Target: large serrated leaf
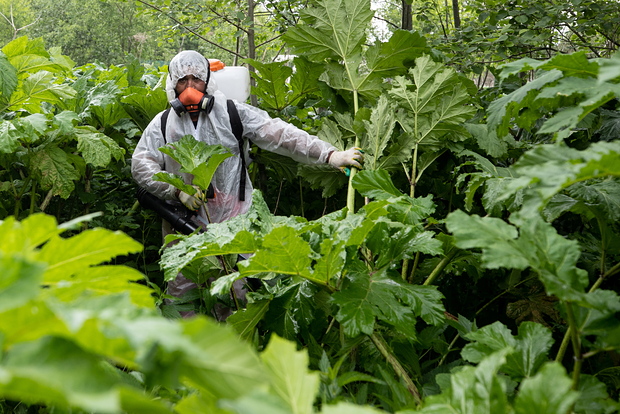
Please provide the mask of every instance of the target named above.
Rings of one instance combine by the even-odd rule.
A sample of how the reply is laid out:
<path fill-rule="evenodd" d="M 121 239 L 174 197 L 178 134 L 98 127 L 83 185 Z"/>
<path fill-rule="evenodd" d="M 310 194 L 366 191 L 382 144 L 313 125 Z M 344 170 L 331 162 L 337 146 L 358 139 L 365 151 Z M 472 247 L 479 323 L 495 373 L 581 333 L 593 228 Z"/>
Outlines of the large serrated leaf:
<path fill-rule="evenodd" d="M 273 335 L 267 347 L 261 355 L 261 359 L 265 365 L 268 375 L 270 386 L 275 394 L 289 407 L 289 412 L 299 414 L 310 414 L 314 412 L 313 406 L 320 382 L 318 373 L 313 373 L 308 370 L 309 360 L 306 350 L 297 351 L 295 344 Z"/>
<path fill-rule="evenodd" d="M 491 354 L 507 347 L 512 347 L 514 351 L 506 356 L 506 362 L 501 370 L 517 380 L 533 376 L 547 359 L 547 355 L 553 343 L 550 330 L 537 323 L 531 322 L 523 322 L 519 327 L 518 335 L 514 337 L 506 326 L 498 322 L 492 324 L 466 334 L 466 338 L 475 342 L 466 345 L 462 352 L 463 358 L 472 363 L 477 363 Z"/>
<path fill-rule="evenodd" d="M 376 318 L 395 326 L 412 338 L 416 337 L 415 324 L 415 318 L 421 316 L 428 324 L 438 324 L 444 320 L 443 307 L 441 303 L 442 295 L 433 287 L 411 285 L 378 273 L 371 276 L 366 272 L 359 271 L 348 275 L 347 280 L 340 291 L 332 295 L 333 301 L 339 308 L 336 318 L 342 325 L 347 336 L 354 337 L 362 333 L 369 335 L 373 332 Z"/>
<path fill-rule="evenodd" d="M 111 372 L 104 369 L 102 362 L 98 357 L 82 350 L 71 341 L 63 338 L 46 337 L 40 340 L 14 346 L 4 361 L 0 383 L 0 394 L 16 400 L 22 400 L 29 403 L 39 403 L 56 404 L 61 407 L 79 407 L 87 411 L 106 412 L 116 412 L 120 411 L 119 388 L 114 389 L 116 378 Z M 50 377 L 55 379 L 52 384 Z M 89 382 L 83 379 L 90 378 Z"/>
<path fill-rule="evenodd" d="M 578 244 L 559 235 L 555 229 L 539 217 L 532 217 L 521 225 L 518 233 L 516 228 L 498 219 L 488 217 L 482 218 L 475 215 L 469 216 L 460 211 L 450 213 L 446 221 L 447 227 L 455 235 L 456 245 L 462 248 L 481 248 L 483 252 L 482 258 L 484 266 L 490 268 L 497 268 L 501 267 L 523 269 L 529 266 L 537 272 L 549 294 L 557 295 L 561 300 L 578 301 L 596 306 L 584 292 L 588 280 L 586 271 L 577 267 L 577 262 L 581 253 Z"/>
<path fill-rule="evenodd" d="M 571 389 L 571 380 L 566 373 L 565 369 L 558 362 L 552 362 L 547 364 L 532 378 L 527 379 L 522 382 L 514 404 L 515 413 L 520 414 L 525 414 L 536 413 L 547 414 L 566 413 L 570 412 L 571 407 L 578 398 L 579 394 Z M 548 391 L 553 389 L 553 393 Z"/>
<path fill-rule="evenodd" d="M 31 113 L 38 113 L 42 111 L 42 103 L 45 102 L 54 105 L 62 104 L 63 101 L 71 99 L 76 95 L 76 91 L 67 85 L 56 83 L 52 73 L 44 71 L 40 71 L 31 75 L 23 81 L 20 88 L 15 91 L 11 97 L 10 102 L 10 108 L 16 110 L 23 109 Z"/>
<path fill-rule="evenodd" d="M 506 355 L 510 352 L 510 348 L 505 348 L 484 358 L 477 367 L 465 367 L 451 374 L 449 387 L 440 394 L 427 397 L 423 408 L 417 412 L 424 414 L 451 413 L 480 413 L 507 414 L 512 412 L 508 402 L 505 382 L 500 379 L 497 374 L 499 369 L 505 362 Z"/>
<path fill-rule="evenodd" d="M 68 154 L 56 146 L 51 146 L 47 147 L 41 147 L 30 155 L 29 162 L 32 174 L 39 179 L 42 188 L 46 190 L 52 190 L 52 195 L 58 195 L 66 199 L 74 191 L 74 182 L 80 178 L 79 174 L 75 167 L 70 163 Z"/>
<path fill-rule="evenodd" d="M 178 141 L 161 148 L 160 151 L 170 156 L 182 166 L 181 171 L 194 175 L 193 182 L 204 190 L 207 189 L 216 170 L 223 161 L 233 155 L 227 148 L 221 145 L 209 145 L 201 141 L 196 140 L 192 135 L 185 135 Z"/>
<path fill-rule="evenodd" d="M 286 226 L 282 226 L 274 229 L 264 237 L 262 244 L 253 257 L 246 263 L 239 263 L 241 276 L 253 276 L 258 274 L 271 272 L 299 276 L 309 279 L 314 280 L 310 267 L 311 261 L 311 247 L 299 236 L 295 230 Z"/>
<path fill-rule="evenodd" d="M 407 77 L 399 76 L 394 79 L 393 87 L 388 93 L 403 110 L 398 116 L 397 120 L 410 137 L 410 150 L 419 145 L 433 151 L 443 150 L 446 141 L 456 141 L 464 139 L 468 132 L 458 126 L 475 113 L 475 109 L 469 105 L 470 96 L 462 78 L 457 75 L 455 71 L 439 63 L 433 62 L 429 56 L 423 56 L 416 59 L 416 66 L 410 69 Z"/>
<path fill-rule="evenodd" d="M 17 76 L 17 71 L 15 67 L 11 64 L 5 54 L 0 51 L 0 72 L 3 74 L 0 78 L 0 102 L 4 102 L 8 101 L 10 97 L 15 90 L 17 86 L 18 81 Z"/>
<path fill-rule="evenodd" d="M 78 149 L 84 158 L 85 162 L 89 163 L 96 167 L 105 167 L 111 162 L 112 158 L 119 160 L 123 157 L 124 151 L 113 139 L 97 131 L 91 127 L 76 127 L 74 131 L 77 137 L 78 143 Z"/>
<path fill-rule="evenodd" d="M 90 266 L 103 263 L 117 256 L 142 251 L 142 245 L 125 234 L 100 228 L 85 231 L 68 239 L 55 237 L 45 244 L 36 258 L 49 264 L 44 277 L 44 282 L 51 284 L 57 283 Z"/>

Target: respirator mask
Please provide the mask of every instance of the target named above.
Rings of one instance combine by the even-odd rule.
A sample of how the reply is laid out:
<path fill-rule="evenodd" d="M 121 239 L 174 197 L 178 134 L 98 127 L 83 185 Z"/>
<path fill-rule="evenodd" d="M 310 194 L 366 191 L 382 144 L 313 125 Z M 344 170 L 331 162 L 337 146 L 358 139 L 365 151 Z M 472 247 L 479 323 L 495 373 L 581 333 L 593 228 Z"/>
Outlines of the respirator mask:
<path fill-rule="evenodd" d="M 192 87 L 187 87 L 178 97 L 170 102 L 171 106 L 180 117 L 183 112 L 196 113 L 200 111 L 205 111 L 208 115 L 214 106 L 214 97 L 199 91 Z"/>

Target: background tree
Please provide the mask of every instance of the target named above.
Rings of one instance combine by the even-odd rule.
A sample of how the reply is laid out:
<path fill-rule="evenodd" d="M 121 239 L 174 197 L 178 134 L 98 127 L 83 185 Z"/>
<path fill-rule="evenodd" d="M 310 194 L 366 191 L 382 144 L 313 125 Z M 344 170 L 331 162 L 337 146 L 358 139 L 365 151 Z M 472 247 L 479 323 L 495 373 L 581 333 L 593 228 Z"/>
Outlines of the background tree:
<path fill-rule="evenodd" d="M 23 35 L 31 25 L 35 24 L 38 20 L 30 6 L 30 2 L 11 0 L 0 0 L 0 44 L 4 45 L 19 36 Z"/>
<path fill-rule="evenodd" d="M 63 53 L 70 56 L 79 65 L 94 62 L 101 62 L 105 64 L 116 64 L 126 62 L 131 55 L 146 61 L 163 62 L 170 53 L 168 48 L 158 49 L 157 22 L 149 16 L 140 15 L 133 2 L 88 0 L 81 1 L 73 0 L 52 1 L 46 0 L 31 0 L 31 8 L 39 19 L 28 31 L 30 37 L 42 37 L 48 45 L 60 47 Z"/>

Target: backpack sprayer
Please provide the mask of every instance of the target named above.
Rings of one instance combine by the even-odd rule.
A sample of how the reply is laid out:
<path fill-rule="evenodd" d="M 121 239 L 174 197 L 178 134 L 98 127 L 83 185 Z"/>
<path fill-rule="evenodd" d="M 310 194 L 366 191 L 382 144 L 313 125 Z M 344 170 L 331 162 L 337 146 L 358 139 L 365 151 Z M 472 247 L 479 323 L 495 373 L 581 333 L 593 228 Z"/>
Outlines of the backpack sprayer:
<path fill-rule="evenodd" d="M 224 63 L 216 59 L 209 59 L 211 75 L 211 79 L 215 81 L 219 90 L 229 99 L 234 99 L 240 102 L 244 102 L 249 98 L 250 92 L 250 76 L 247 67 L 235 66 L 227 67 Z M 153 195 L 144 189 L 139 187 L 137 191 L 137 198 L 141 206 L 154 211 L 162 218 L 169 222 L 174 229 L 179 232 L 187 235 L 192 233 L 201 228 L 191 219 L 197 214 L 182 205 L 173 205 L 166 202 Z"/>

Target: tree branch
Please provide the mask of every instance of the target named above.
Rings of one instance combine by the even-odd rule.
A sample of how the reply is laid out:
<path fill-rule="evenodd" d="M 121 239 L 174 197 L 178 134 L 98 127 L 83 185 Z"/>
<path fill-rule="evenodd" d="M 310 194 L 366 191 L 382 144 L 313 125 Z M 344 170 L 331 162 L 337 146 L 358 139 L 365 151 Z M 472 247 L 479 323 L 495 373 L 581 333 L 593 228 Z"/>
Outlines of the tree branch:
<path fill-rule="evenodd" d="M 208 43 L 233 55 L 243 59 L 246 57 L 236 52 L 222 46 L 210 40 L 191 29 L 174 17 L 169 15 L 161 9 L 154 5 L 150 4 L 145 1 L 141 0 L 136 0 L 146 6 L 151 8 L 165 15 L 170 19 L 189 32 L 194 35 Z"/>

